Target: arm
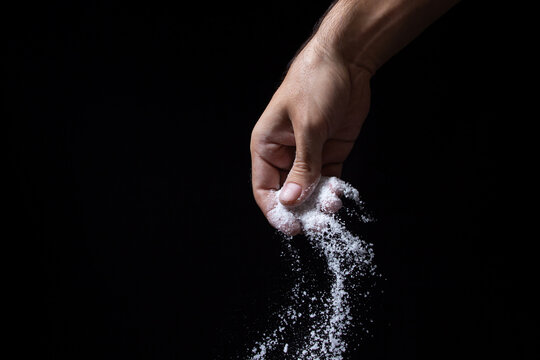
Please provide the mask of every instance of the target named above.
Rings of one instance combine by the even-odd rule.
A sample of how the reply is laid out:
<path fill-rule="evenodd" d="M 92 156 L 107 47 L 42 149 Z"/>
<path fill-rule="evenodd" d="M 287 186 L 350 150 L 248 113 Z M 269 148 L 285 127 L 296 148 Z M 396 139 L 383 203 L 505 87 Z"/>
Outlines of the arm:
<path fill-rule="evenodd" d="M 285 205 L 294 206 L 303 202 L 309 195 L 321 176 L 340 176 L 343 163 L 351 150 L 369 110 L 370 98 L 369 81 L 374 72 L 391 57 L 452 6 L 458 0 L 339 0 L 332 6 L 322 20 L 317 30 L 295 58 L 283 82 L 274 95 L 252 131 L 251 143 L 252 167 L 252 183 L 255 200 L 265 215 L 276 205 L 269 194 L 283 185 L 279 201 Z M 301 231 L 300 223 L 293 223 L 278 229 L 292 235 Z"/>

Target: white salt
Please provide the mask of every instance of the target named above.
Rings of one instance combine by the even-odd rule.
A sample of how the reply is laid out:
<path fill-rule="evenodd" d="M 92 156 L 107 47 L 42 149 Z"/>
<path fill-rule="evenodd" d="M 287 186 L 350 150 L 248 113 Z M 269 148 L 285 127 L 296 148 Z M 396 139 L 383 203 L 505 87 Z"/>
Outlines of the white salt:
<path fill-rule="evenodd" d="M 306 338 L 295 339 L 294 346 L 284 343 L 281 358 L 304 360 L 312 359 L 329 360 L 342 360 L 347 348 L 345 337 L 352 321 L 349 290 L 351 281 L 356 277 L 374 275 L 373 253 L 371 245 L 351 233 L 335 212 L 342 206 L 340 196 L 353 201 L 360 210 L 363 206 L 358 191 L 349 184 L 335 177 L 322 177 L 311 195 L 302 205 L 295 207 L 287 207 L 278 202 L 280 190 L 272 193 L 276 206 L 267 215 L 271 223 L 287 234 L 299 224 L 312 246 L 322 254 L 332 278 L 330 289 L 323 298 L 302 290 L 303 283 L 302 276 L 293 287 L 291 297 L 292 303 L 283 309 L 278 315 L 280 331 L 267 332 L 252 350 L 251 360 L 263 360 L 285 342 L 282 329 L 289 329 L 298 326 L 309 327 Z M 308 312 L 308 323 L 298 323 L 301 316 L 300 308 L 306 301 Z M 359 214 L 360 220 L 366 222 L 372 220 L 368 215 Z M 297 256 L 295 267 L 298 272 L 301 264 Z M 283 234 L 284 241 L 289 241 L 292 237 Z M 305 334 L 305 331 L 298 331 L 292 330 L 297 334 Z M 294 252 L 290 243 L 285 244 Z M 363 297 L 370 293 L 365 290 Z M 354 291 L 363 291 L 356 287 Z"/>

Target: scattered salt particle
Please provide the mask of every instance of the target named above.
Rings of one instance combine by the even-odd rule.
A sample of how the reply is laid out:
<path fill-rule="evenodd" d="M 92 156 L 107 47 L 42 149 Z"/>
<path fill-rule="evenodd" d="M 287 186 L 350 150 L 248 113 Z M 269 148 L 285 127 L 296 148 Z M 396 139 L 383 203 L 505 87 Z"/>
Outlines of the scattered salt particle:
<path fill-rule="evenodd" d="M 375 275 L 375 266 L 373 262 L 374 254 L 371 245 L 349 231 L 344 223 L 335 212 L 342 203 L 339 197 L 344 197 L 354 202 L 359 210 L 363 211 L 363 203 L 360 199 L 359 192 L 349 184 L 335 177 L 322 177 L 308 199 L 302 205 L 292 208 L 286 207 L 279 202 L 279 190 L 271 193 L 276 206 L 268 212 L 267 216 L 271 224 L 284 232 L 284 240 L 288 251 L 292 250 L 289 233 L 300 225 L 309 242 L 325 259 L 328 270 L 333 279 L 329 289 L 322 295 L 313 292 L 308 288 L 304 289 L 306 285 L 302 275 L 292 289 L 292 304 L 288 305 L 278 316 L 279 322 L 278 331 L 268 332 L 253 350 L 252 360 L 264 360 L 280 349 L 279 345 L 284 344 L 282 354 L 287 354 L 287 359 L 304 360 L 342 360 L 347 348 L 345 338 L 352 321 L 350 297 L 351 282 L 361 276 Z M 292 326 L 307 326 L 311 331 L 306 339 L 294 339 L 302 345 L 290 352 L 284 336 Z M 349 215 L 353 214 L 365 222 L 373 221 L 371 217 L 355 210 L 345 209 Z M 300 321 L 302 306 L 307 301 L 309 319 Z M 297 272 L 302 272 L 298 254 L 291 269 Z M 355 292 L 364 297 L 369 296 L 369 291 L 355 287 Z M 299 334 L 306 333 L 300 329 L 291 333 Z M 365 328 L 366 334 L 370 332 Z"/>

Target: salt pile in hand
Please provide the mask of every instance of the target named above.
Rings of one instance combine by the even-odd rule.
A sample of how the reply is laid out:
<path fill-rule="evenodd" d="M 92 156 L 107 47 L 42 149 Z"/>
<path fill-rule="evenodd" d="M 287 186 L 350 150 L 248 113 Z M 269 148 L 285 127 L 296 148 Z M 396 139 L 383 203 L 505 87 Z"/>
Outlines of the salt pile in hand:
<path fill-rule="evenodd" d="M 300 226 L 312 247 L 322 255 L 331 277 L 331 284 L 322 297 L 305 285 L 305 276 L 299 276 L 291 291 L 291 303 L 283 308 L 278 315 L 278 324 L 274 330 L 263 334 L 262 338 L 251 351 L 250 360 L 277 359 L 295 359 L 342 360 L 347 348 L 345 337 L 353 319 L 351 313 L 351 288 L 365 297 L 370 292 L 355 285 L 355 279 L 376 274 L 371 245 L 350 232 L 335 212 L 342 206 L 340 196 L 352 200 L 358 208 L 363 209 L 358 191 L 344 181 L 334 177 L 322 177 L 310 196 L 302 205 L 292 208 L 286 207 L 279 202 L 279 191 L 273 192 L 271 196 L 275 196 L 276 206 L 268 214 L 269 221 L 277 228 L 286 233 L 293 233 Z M 291 236 L 283 234 L 283 238 L 289 251 L 294 259 L 293 271 L 302 274 L 300 257 L 291 244 Z M 370 218 L 360 213 L 360 219 L 366 223 Z M 295 338 L 292 344 L 288 337 L 292 332 Z"/>

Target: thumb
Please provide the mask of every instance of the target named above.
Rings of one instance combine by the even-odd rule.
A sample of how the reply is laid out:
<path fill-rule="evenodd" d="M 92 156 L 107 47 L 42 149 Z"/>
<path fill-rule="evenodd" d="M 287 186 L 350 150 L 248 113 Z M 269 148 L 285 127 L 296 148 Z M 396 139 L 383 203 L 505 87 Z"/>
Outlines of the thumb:
<path fill-rule="evenodd" d="M 295 132 L 296 152 L 294 162 L 280 193 L 279 200 L 284 205 L 291 206 L 300 205 L 312 192 L 318 183 L 321 174 L 322 152 L 324 138 L 315 131 L 311 131 L 307 129 L 303 129 L 304 131 Z"/>

